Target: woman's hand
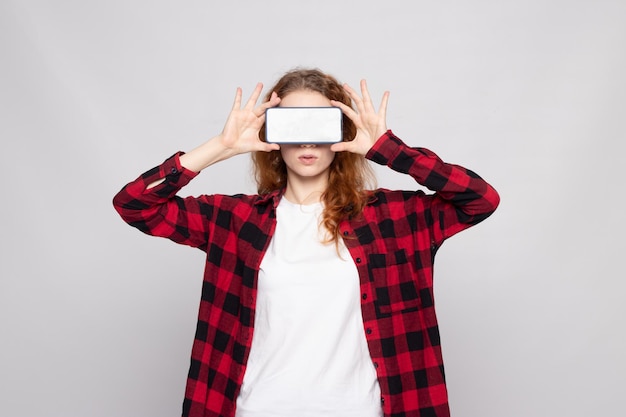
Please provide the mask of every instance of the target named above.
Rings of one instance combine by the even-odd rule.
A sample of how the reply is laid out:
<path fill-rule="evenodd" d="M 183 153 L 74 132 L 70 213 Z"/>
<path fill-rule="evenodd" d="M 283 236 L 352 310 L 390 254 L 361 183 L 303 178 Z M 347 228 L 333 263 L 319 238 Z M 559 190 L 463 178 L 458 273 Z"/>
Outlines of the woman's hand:
<path fill-rule="evenodd" d="M 236 93 L 235 100 L 222 132 L 198 147 L 180 157 L 181 165 L 194 172 L 198 172 L 211 165 L 239 154 L 257 151 L 267 152 L 280 149 L 279 145 L 262 142 L 259 138 L 259 132 L 265 120 L 265 110 L 280 104 L 280 98 L 273 92 L 270 100 L 258 106 L 256 104 L 263 88 L 262 84 L 258 83 L 252 94 L 242 108 L 242 91 L 239 87 Z"/>
<path fill-rule="evenodd" d="M 356 111 L 343 103 L 332 100 L 331 104 L 340 108 L 345 115 L 354 123 L 357 130 L 355 138 L 351 141 L 337 143 L 332 145 L 330 149 L 336 152 L 347 151 L 364 155 L 368 152 L 377 140 L 387 131 L 386 120 L 386 112 L 389 94 L 387 90 L 383 95 L 379 110 L 376 112 L 367 88 L 367 84 L 365 80 L 361 80 L 360 85 L 362 97 L 352 88 L 348 85 L 344 83 L 344 88 L 356 105 Z"/>
<path fill-rule="evenodd" d="M 255 89 L 248 100 L 242 108 L 242 92 L 241 88 L 237 88 L 234 104 L 228 117 L 222 132 L 218 137 L 221 144 L 235 154 L 257 151 L 263 151 L 267 152 L 279 149 L 279 145 L 262 142 L 259 138 L 259 132 L 265 120 L 265 110 L 280 104 L 280 99 L 275 92 L 271 95 L 270 100 L 258 106 L 256 104 L 263 88 L 262 84 L 258 83 Z"/>

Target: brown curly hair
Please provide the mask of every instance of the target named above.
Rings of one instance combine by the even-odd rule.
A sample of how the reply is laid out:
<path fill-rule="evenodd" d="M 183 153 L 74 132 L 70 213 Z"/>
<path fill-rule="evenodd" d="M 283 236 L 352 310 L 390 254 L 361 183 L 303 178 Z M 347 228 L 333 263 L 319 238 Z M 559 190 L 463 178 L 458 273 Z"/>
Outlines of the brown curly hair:
<path fill-rule="evenodd" d="M 361 155 L 349 152 L 338 152 L 330 166 L 328 187 L 321 197 L 324 207 L 321 224 L 331 233 L 328 241 L 338 244 L 340 237 L 339 224 L 346 217 L 354 217 L 361 213 L 370 194 L 365 188 L 375 186 L 374 173 L 367 160 Z M 291 92 L 304 90 L 318 92 L 329 99 L 342 102 L 352 107 L 352 100 L 337 79 L 317 69 L 295 69 L 284 74 L 267 94 L 264 100 L 268 101 L 273 91 L 282 99 Z M 269 152 L 256 152 L 252 154 L 253 166 L 258 192 L 264 194 L 287 187 L 287 169 L 279 150 Z M 343 141 L 353 140 L 356 135 L 356 126 L 347 116 L 343 115 Z M 259 134 L 261 140 L 266 141 L 264 125 Z"/>

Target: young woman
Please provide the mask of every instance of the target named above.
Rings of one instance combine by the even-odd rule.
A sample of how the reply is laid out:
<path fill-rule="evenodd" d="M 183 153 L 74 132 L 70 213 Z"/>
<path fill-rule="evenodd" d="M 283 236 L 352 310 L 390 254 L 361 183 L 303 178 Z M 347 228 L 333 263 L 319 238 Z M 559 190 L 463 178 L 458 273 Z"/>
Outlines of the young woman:
<path fill-rule="evenodd" d="M 126 186 L 114 197 L 114 206 L 126 222 L 144 232 L 206 251 L 206 265 L 198 320 L 183 410 L 183 416 L 292 417 L 449 416 L 449 411 L 437 321 L 433 301 L 433 264 L 435 253 L 445 239 L 487 218 L 500 202 L 497 192 L 476 174 L 458 165 L 446 164 L 428 149 L 409 147 L 386 128 L 387 92 L 377 111 L 362 80 L 359 93 L 319 70 L 296 70 L 285 74 L 269 92 L 264 103 L 257 105 L 263 86 L 259 83 L 248 101 L 242 104 L 242 89 L 237 89 L 234 105 L 222 133 L 188 153 L 179 152 Z M 273 106 L 294 107 L 338 106 L 343 112 L 344 141 L 331 145 L 278 145 L 264 142 L 264 111 Z M 201 171 L 215 163 L 241 153 L 252 153 L 259 195 L 206 195 L 182 198 L 175 194 Z M 414 191 L 367 190 L 370 174 L 368 160 L 409 175 L 434 193 Z"/>

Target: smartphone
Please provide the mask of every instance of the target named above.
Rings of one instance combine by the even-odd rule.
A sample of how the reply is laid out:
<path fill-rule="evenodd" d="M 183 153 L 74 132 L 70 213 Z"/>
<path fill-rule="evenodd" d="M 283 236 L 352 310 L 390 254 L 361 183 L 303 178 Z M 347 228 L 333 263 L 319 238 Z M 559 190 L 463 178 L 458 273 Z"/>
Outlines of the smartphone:
<path fill-rule="evenodd" d="M 266 132 L 266 139 L 267 143 L 290 144 L 328 144 L 342 141 L 342 110 L 337 107 L 273 107 L 266 110 L 265 114 Z"/>

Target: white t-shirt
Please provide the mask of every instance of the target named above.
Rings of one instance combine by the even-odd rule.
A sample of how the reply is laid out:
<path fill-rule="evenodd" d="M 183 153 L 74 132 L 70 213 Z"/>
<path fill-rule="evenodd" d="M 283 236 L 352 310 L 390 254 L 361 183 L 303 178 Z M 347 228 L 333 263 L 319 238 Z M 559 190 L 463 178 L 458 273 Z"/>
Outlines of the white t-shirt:
<path fill-rule="evenodd" d="M 323 204 L 297 205 L 282 198 L 277 208 L 277 228 L 260 267 L 254 331 L 250 355 L 240 394 L 237 401 L 236 417 L 382 417 L 380 389 L 366 343 L 360 305 L 360 285 L 356 267 L 344 245 L 340 242 L 340 258 L 333 243 L 322 244 L 324 228 L 319 226 Z"/>

